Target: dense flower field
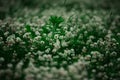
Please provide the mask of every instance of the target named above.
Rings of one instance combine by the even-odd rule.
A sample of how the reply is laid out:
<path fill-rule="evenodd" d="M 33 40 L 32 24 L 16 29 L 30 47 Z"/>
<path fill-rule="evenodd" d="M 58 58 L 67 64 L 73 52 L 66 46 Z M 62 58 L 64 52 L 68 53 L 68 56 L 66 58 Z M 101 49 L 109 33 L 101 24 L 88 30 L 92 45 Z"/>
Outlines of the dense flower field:
<path fill-rule="evenodd" d="M 11 0 L 13 1 L 8 7 L 3 5 L 2 8 L 8 10 L 6 11 L 0 10 L 1 19 L 0 22 L 0 80 L 120 80 L 120 14 L 118 5 L 119 1 L 115 0 L 116 2 L 109 0 L 103 0 L 99 1 L 91 0 L 68 0 L 58 1 L 54 0 L 52 1 L 46 0 L 42 1 L 36 0 L 35 1 L 29 0 L 17 0 L 19 2 L 14 2 L 15 0 Z"/>

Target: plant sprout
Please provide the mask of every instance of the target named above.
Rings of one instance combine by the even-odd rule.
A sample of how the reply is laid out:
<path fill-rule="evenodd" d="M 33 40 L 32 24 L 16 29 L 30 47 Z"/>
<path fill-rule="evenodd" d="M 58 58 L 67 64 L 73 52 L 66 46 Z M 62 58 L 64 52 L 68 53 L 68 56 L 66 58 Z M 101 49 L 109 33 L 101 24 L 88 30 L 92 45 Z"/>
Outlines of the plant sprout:
<path fill-rule="evenodd" d="M 64 22 L 64 19 L 62 17 L 52 16 L 51 16 L 49 20 L 53 25 L 53 26 L 58 27 L 60 23 Z"/>

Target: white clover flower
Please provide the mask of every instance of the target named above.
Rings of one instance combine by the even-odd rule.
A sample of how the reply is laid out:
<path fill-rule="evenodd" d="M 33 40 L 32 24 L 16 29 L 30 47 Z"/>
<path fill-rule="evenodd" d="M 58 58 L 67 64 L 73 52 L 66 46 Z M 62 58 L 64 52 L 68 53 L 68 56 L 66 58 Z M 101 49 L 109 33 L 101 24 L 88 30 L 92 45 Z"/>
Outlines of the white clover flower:
<path fill-rule="evenodd" d="M 73 52 L 72 54 L 70 54 L 72 57 L 76 59 L 77 58 Z"/>
<path fill-rule="evenodd" d="M 68 45 L 67 41 L 66 43 L 65 40 L 62 40 L 61 43 L 62 47 L 67 47 Z"/>
<path fill-rule="evenodd" d="M 54 48 L 52 51 L 53 53 L 57 52 L 57 49 Z"/>
<path fill-rule="evenodd" d="M 105 37 L 106 39 L 110 39 L 112 35 L 113 35 L 111 31 L 108 31 L 108 33 Z"/>
<path fill-rule="evenodd" d="M 96 42 L 101 46 L 105 45 L 105 41 L 104 41 L 101 39 Z"/>
<path fill-rule="evenodd" d="M 73 65 L 69 65 L 71 66 L 68 66 L 68 70 L 70 74 L 77 74 L 78 72 L 77 67 L 76 69 Z"/>
<path fill-rule="evenodd" d="M 116 60 L 120 62 L 120 58 L 116 58 L 118 59 Z"/>
<path fill-rule="evenodd" d="M 17 71 L 21 70 L 23 65 L 24 65 L 23 61 L 21 61 L 17 64 L 16 69 L 17 70 L 19 70 Z"/>
<path fill-rule="evenodd" d="M 56 61 L 52 61 L 54 62 L 51 62 L 52 67 L 53 66 L 58 65 L 58 62 Z"/>
<path fill-rule="evenodd" d="M 73 49 L 71 49 L 71 53 L 75 53 L 75 50 Z"/>
<path fill-rule="evenodd" d="M 2 57 L 0 57 L 0 62 L 4 62 L 5 59 Z"/>
<path fill-rule="evenodd" d="M 55 67 L 51 67 L 51 70 L 53 74 L 57 72 L 57 68 Z"/>
<path fill-rule="evenodd" d="M 35 59 L 30 58 L 30 61 L 28 65 L 30 69 L 34 69 L 35 67 L 34 62 L 33 64 L 34 60 Z"/>
<path fill-rule="evenodd" d="M 54 37 L 54 39 L 58 39 L 59 38 L 59 34 L 55 34 Z"/>
<path fill-rule="evenodd" d="M 49 53 L 51 49 L 49 48 L 48 48 L 44 51 L 47 53 Z"/>
<path fill-rule="evenodd" d="M 7 43 L 10 44 L 14 44 L 15 42 L 15 40 L 13 39 L 7 39 Z"/>
<path fill-rule="evenodd" d="M 7 46 L 3 46 L 3 50 L 5 51 L 9 50 L 9 47 Z"/>
<path fill-rule="evenodd" d="M 58 55 L 61 56 L 64 54 L 61 52 L 59 52 Z"/>
<path fill-rule="evenodd" d="M 95 51 L 93 51 L 91 52 L 92 58 L 97 58 L 98 54 L 97 53 L 99 52 Z"/>
<path fill-rule="evenodd" d="M 97 43 L 95 42 L 93 43 L 91 43 L 90 46 L 94 48 L 95 47 L 97 47 Z"/>
<path fill-rule="evenodd" d="M 45 58 L 45 60 L 51 60 L 52 58 L 53 57 L 49 54 L 47 54 L 49 55 L 45 54 L 44 53 L 43 58 Z"/>
<path fill-rule="evenodd" d="M 114 57 L 115 56 L 117 56 L 117 52 L 113 51 L 110 55 Z"/>
<path fill-rule="evenodd" d="M 70 38 L 73 34 L 71 32 L 67 31 L 66 30 L 66 35 L 65 33 L 66 38 Z"/>
<path fill-rule="evenodd" d="M 62 75 L 63 76 L 67 76 L 68 73 L 67 72 L 62 66 L 59 70 L 60 77 Z"/>
<path fill-rule="evenodd" d="M 52 37 L 53 33 L 51 31 L 48 35 L 48 37 Z"/>
<path fill-rule="evenodd" d="M 13 45 L 15 42 L 15 35 L 11 35 L 8 37 L 7 38 L 6 43 L 7 41 L 8 45 Z"/>
<path fill-rule="evenodd" d="M 111 61 L 108 65 L 108 66 L 112 67 L 114 65 Z"/>
<path fill-rule="evenodd" d="M 45 41 L 40 41 L 41 44 L 45 44 Z"/>
<path fill-rule="evenodd" d="M 38 36 L 40 36 L 40 35 L 39 31 L 37 31 L 34 33 Z"/>
<path fill-rule="evenodd" d="M 20 37 L 17 37 L 16 40 L 16 42 L 21 42 L 22 41 Z"/>
<path fill-rule="evenodd" d="M 70 55 L 74 57 L 75 56 L 75 52 L 74 49 L 69 49 L 71 50 L 66 49 L 65 51 L 64 49 L 64 53 L 67 55 Z"/>
<path fill-rule="evenodd" d="M 67 61 L 63 61 L 61 65 L 67 65 Z"/>
<path fill-rule="evenodd" d="M 120 33 L 117 33 L 117 36 L 120 36 Z"/>
<path fill-rule="evenodd" d="M 20 35 L 24 34 L 23 33 L 23 31 L 16 31 L 16 33 L 18 33 Z"/>
<path fill-rule="evenodd" d="M 28 32 L 24 34 L 23 37 L 24 38 L 30 38 L 31 33 L 29 32 Z"/>
<path fill-rule="evenodd" d="M 52 57 L 54 58 L 52 59 L 57 59 L 61 56 L 58 55 L 56 55 Z"/>
<path fill-rule="evenodd" d="M 22 42 L 24 41 L 20 42 L 21 45 L 25 45 L 26 42 Z"/>
<path fill-rule="evenodd" d="M 85 58 L 85 60 L 90 60 L 91 59 L 91 55 L 86 55 Z"/>
<path fill-rule="evenodd" d="M 81 72 L 81 76 L 82 78 L 81 79 L 85 77 L 86 80 L 87 78 L 87 76 L 88 74 L 86 70 L 82 71 Z"/>
<path fill-rule="evenodd" d="M 103 70 L 105 70 L 105 67 L 103 66 L 99 66 L 98 69 Z"/>
<path fill-rule="evenodd" d="M 35 37 L 33 41 L 35 42 L 40 40 L 41 38 L 41 36 L 36 36 L 38 37 Z"/>
<path fill-rule="evenodd" d="M 62 52 L 62 57 L 67 58 L 67 56 L 68 54 L 64 52 L 63 54 Z"/>
<path fill-rule="evenodd" d="M 3 39 L 3 37 L 0 37 L 0 41 L 4 40 Z"/>
<path fill-rule="evenodd" d="M 91 59 L 91 62 L 95 63 L 96 61 L 97 63 L 97 59 Z"/>
<path fill-rule="evenodd" d="M 72 27 L 70 27 L 70 31 L 74 31 L 74 28 Z"/>
<path fill-rule="evenodd" d="M 25 76 L 25 80 L 34 80 L 34 75 L 31 73 L 30 73 Z"/>
<path fill-rule="evenodd" d="M 78 74 L 76 74 L 72 77 L 76 80 L 81 80 L 83 76 Z"/>
<path fill-rule="evenodd" d="M 46 36 L 48 34 L 44 33 L 43 32 L 43 36 Z"/>
<path fill-rule="evenodd" d="M 104 55 L 102 53 L 101 56 L 99 56 L 98 60 L 101 61 L 105 60 L 104 59 Z"/>
<path fill-rule="evenodd" d="M 43 77 L 42 76 L 39 72 L 39 74 L 36 74 L 36 79 L 39 80 Z"/>
<path fill-rule="evenodd" d="M 11 35 L 7 37 L 9 38 L 15 39 L 15 34 L 13 34 Z"/>
<path fill-rule="evenodd" d="M 103 20 L 98 16 L 94 16 L 92 17 L 96 20 L 94 21 L 100 22 Z"/>
<path fill-rule="evenodd" d="M 4 34 L 4 36 L 6 36 L 7 37 L 9 33 L 7 30 Z"/>
<path fill-rule="evenodd" d="M 83 39 L 83 34 L 80 34 L 78 38 L 81 39 Z"/>
<path fill-rule="evenodd" d="M 92 69 L 92 72 L 95 73 L 96 71 L 96 69 Z"/>
<path fill-rule="evenodd" d="M 8 64 L 7 65 L 8 68 L 13 68 L 13 64 L 10 63 Z"/>
<path fill-rule="evenodd" d="M 52 55 L 48 54 L 47 57 L 47 58 L 50 62 L 52 59 Z"/>
<path fill-rule="evenodd" d="M 75 32 L 76 34 L 80 32 L 80 29 L 78 27 Z"/>
<path fill-rule="evenodd" d="M 60 34 L 59 39 L 63 40 L 64 38 L 65 37 L 61 35 Z"/>
<path fill-rule="evenodd" d="M 92 39 L 96 38 L 92 35 L 88 37 L 90 38 L 88 39 Z"/>
<path fill-rule="evenodd" d="M 87 48 L 85 46 L 82 48 L 82 52 L 85 53 L 87 52 Z"/>
<path fill-rule="evenodd" d="M 53 39 L 49 39 L 49 45 L 53 45 L 54 40 Z"/>
<path fill-rule="evenodd" d="M 38 59 L 41 61 L 44 61 L 46 59 L 44 57 L 39 55 Z"/>
<path fill-rule="evenodd" d="M 93 46 L 93 44 L 92 40 L 87 40 L 86 45 L 92 44 Z"/>
<path fill-rule="evenodd" d="M 84 36 L 87 36 L 88 35 L 88 31 L 84 31 Z"/>
<path fill-rule="evenodd" d="M 81 70 L 85 69 L 85 65 L 88 64 L 84 61 L 79 60 L 78 62 L 74 63 L 74 65 L 77 69 L 77 70 L 81 71 Z"/>
<path fill-rule="evenodd" d="M 32 52 L 35 48 L 36 47 L 30 47 L 30 49 Z"/>
<path fill-rule="evenodd" d="M 44 52 L 38 50 L 37 53 L 38 55 L 42 55 Z"/>
<path fill-rule="evenodd" d="M 46 76 L 42 79 L 45 80 L 51 80 L 53 76 L 54 75 L 48 72 L 47 71 L 44 75 Z"/>
<path fill-rule="evenodd" d="M 60 47 L 60 42 L 57 38 L 56 43 L 52 44 L 54 45 L 54 50 L 53 48 L 52 52 L 56 52 L 59 48 L 60 50 L 61 45 Z"/>

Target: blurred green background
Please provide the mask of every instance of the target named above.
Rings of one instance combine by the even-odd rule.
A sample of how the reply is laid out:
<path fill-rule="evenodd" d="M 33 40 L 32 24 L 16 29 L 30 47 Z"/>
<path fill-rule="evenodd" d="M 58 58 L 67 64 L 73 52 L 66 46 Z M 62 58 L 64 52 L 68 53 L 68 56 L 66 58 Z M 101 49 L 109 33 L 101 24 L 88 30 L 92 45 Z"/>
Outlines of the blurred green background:
<path fill-rule="evenodd" d="M 41 10 L 48 9 L 50 7 L 52 7 L 56 5 L 57 6 L 59 6 L 67 8 L 69 10 L 73 8 L 74 6 L 74 8 L 79 10 L 82 9 L 86 8 L 93 9 L 98 9 L 100 8 L 105 9 L 109 10 L 107 9 L 112 10 L 110 9 L 117 11 L 115 12 L 120 13 L 120 5 L 119 7 L 120 0 L 0 0 L 0 19 L 3 19 L 7 16 L 6 15 L 12 16 L 14 13 L 15 12 L 19 10 L 20 9 L 22 9 L 26 7 L 29 8 L 40 8 Z"/>

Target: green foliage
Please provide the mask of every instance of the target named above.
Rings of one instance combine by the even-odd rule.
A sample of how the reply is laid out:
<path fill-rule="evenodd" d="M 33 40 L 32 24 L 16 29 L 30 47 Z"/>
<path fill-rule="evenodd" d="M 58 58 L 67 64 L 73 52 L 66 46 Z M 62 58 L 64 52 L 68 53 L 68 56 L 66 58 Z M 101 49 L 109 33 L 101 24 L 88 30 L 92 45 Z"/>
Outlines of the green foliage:
<path fill-rule="evenodd" d="M 54 26 L 58 27 L 60 23 L 64 22 L 64 19 L 62 17 L 52 16 L 51 16 L 49 20 L 53 25 Z"/>
<path fill-rule="evenodd" d="M 36 36 L 35 33 L 31 28 L 31 26 L 27 25 L 25 27 L 27 32 L 30 32 L 31 34 L 31 38 L 34 38 Z"/>
<path fill-rule="evenodd" d="M 20 2 L 20 6 L 22 2 L 24 4 L 17 10 L 12 7 L 16 6 L 10 6 L 10 13 L 8 9 L 8 16 L 14 13 L 14 18 L 9 17 L 5 18 L 5 14 L 0 12 L 0 16 L 4 15 L 2 18 L 5 20 L 0 20 L 0 80 L 30 80 L 28 79 L 37 80 L 87 80 L 120 80 L 120 76 L 119 72 L 120 68 L 120 53 L 119 55 L 120 49 L 120 15 L 117 9 L 112 5 L 114 4 L 104 5 L 108 3 L 102 3 L 105 1 L 96 2 L 93 0 L 87 1 L 89 0 L 64 0 L 65 4 L 63 6 L 63 1 L 54 3 L 54 0 L 51 0 L 51 3 L 46 0 L 44 0 L 39 3 L 35 4 L 38 0 L 32 1 L 34 0 L 26 0 L 22 1 L 18 0 Z M 29 22 L 31 24 L 25 24 Z M 13 5 L 15 1 L 13 0 Z M 102 7 L 98 5 L 103 5 Z M 58 16 L 54 16 L 57 14 Z"/>

